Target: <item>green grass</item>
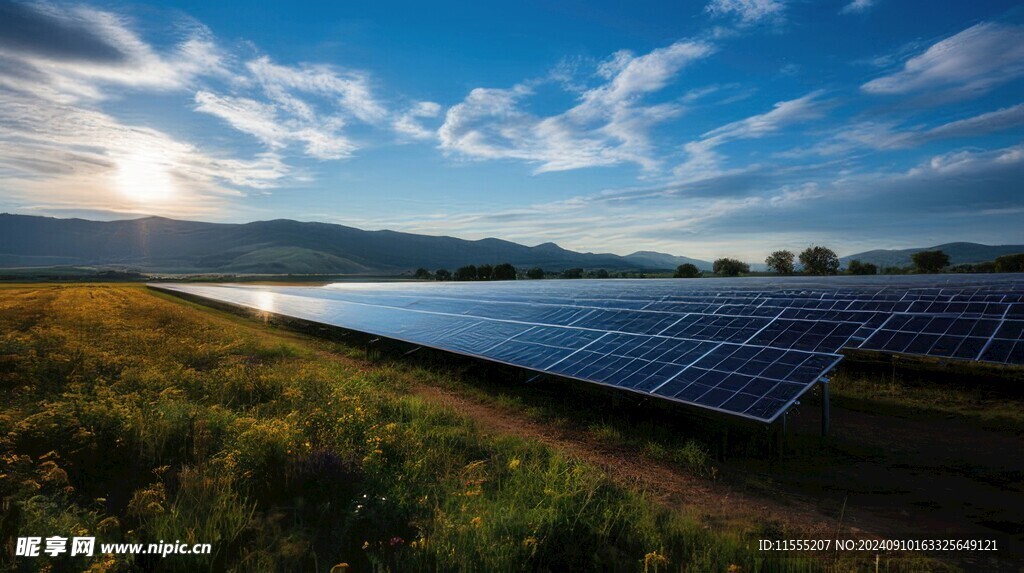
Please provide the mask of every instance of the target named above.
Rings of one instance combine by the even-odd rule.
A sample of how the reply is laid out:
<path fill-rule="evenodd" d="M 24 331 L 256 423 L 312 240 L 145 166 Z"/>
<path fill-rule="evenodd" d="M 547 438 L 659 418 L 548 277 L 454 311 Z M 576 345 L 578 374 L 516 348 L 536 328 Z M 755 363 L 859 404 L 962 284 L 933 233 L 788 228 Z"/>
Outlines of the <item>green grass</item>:
<path fill-rule="evenodd" d="M 444 376 L 398 365 L 366 364 L 355 350 L 250 323 L 136 287 L 103 285 L 8 288 L 0 290 L 0 497 L 6 500 L 0 528 L 0 566 L 17 570 L 168 571 L 326 571 L 342 561 L 361 571 L 457 570 L 776 571 L 854 571 L 868 559 L 853 555 L 830 559 L 757 552 L 756 541 L 765 531 L 763 523 L 714 529 L 652 503 L 641 493 L 617 485 L 601 470 L 526 438 L 485 434 L 459 412 L 428 401 L 412 391 L 417 382 L 439 383 Z M 96 535 L 102 541 L 213 543 L 210 556 L 13 559 L 7 552 L 15 536 Z M 701 473 L 709 464 L 707 452 L 693 441 L 672 450 L 656 443 L 640 444 L 651 455 L 675 459 Z M 930 570 L 929 560 L 891 559 L 888 570 Z M 613 426 L 597 425 L 590 432 L 606 439 L 633 442 Z"/>
<path fill-rule="evenodd" d="M 845 407 L 852 409 L 868 409 L 873 412 L 897 416 L 952 417 L 971 422 L 983 428 L 1020 434 L 1024 434 L 1024 403 L 1016 386 L 1021 382 L 1009 379 L 985 385 L 979 384 L 968 374 L 962 375 L 962 382 L 953 381 L 945 384 L 936 384 L 925 375 L 906 369 L 895 371 L 890 375 L 876 372 L 862 372 L 852 369 L 841 369 L 832 374 L 832 396 Z"/>

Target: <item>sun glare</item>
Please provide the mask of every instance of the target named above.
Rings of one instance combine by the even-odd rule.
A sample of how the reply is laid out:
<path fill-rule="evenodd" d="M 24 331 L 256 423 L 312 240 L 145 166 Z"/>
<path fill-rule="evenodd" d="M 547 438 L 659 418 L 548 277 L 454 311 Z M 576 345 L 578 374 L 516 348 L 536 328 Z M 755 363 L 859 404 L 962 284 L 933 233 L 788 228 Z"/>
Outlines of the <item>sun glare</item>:
<path fill-rule="evenodd" d="M 139 152 L 124 157 L 118 160 L 118 168 L 116 176 L 116 184 L 119 192 L 127 198 L 138 203 L 149 204 L 166 202 L 175 195 L 175 185 L 168 166 L 161 155 L 149 152 Z"/>

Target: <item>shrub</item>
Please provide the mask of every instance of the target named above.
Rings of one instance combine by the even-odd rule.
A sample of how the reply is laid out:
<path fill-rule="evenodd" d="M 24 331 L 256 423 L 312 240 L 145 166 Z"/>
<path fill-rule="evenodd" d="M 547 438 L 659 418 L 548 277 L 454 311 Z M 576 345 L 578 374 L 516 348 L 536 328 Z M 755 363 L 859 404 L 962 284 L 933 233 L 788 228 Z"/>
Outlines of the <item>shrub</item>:
<path fill-rule="evenodd" d="M 839 259 L 835 252 L 825 247 L 812 245 L 803 251 L 799 256 L 800 263 L 802 264 L 804 272 L 814 275 L 833 275 L 838 272 L 840 264 Z"/>
<path fill-rule="evenodd" d="M 530 268 L 526 273 L 527 278 L 536 280 L 537 279 L 543 279 L 545 274 L 544 270 L 538 267 Z"/>
<path fill-rule="evenodd" d="M 720 258 L 713 263 L 713 272 L 719 275 L 729 277 L 734 277 L 739 275 L 742 273 L 750 273 L 749 265 L 738 260 L 729 258 Z"/>
<path fill-rule="evenodd" d="M 780 250 L 772 253 L 766 258 L 765 262 L 769 269 L 779 274 L 792 274 L 794 271 L 794 259 L 795 255 L 790 251 L 786 250 Z"/>
<path fill-rule="evenodd" d="M 1024 272 L 1024 253 L 1017 254 L 1006 255 L 995 258 L 994 267 L 995 272 L 1003 273 L 1020 272 Z"/>
<path fill-rule="evenodd" d="M 924 273 L 938 273 L 945 267 L 949 265 L 949 256 L 940 250 L 934 250 L 932 251 L 921 251 L 911 255 L 912 261 L 917 272 Z"/>
<path fill-rule="evenodd" d="M 492 274 L 492 280 L 515 280 L 517 277 L 517 273 L 515 267 L 509 263 L 502 263 L 494 267 Z"/>
<path fill-rule="evenodd" d="M 467 265 L 456 270 L 454 274 L 454 280 L 459 281 L 470 281 L 477 280 L 478 272 L 476 265 Z"/>
<path fill-rule="evenodd" d="M 494 267 L 489 264 L 478 265 L 477 269 L 476 278 L 477 280 L 488 281 L 493 279 L 493 273 Z"/>
<path fill-rule="evenodd" d="M 693 263 L 686 263 L 678 266 L 674 274 L 674 278 L 696 278 L 701 275 L 701 271 Z"/>
<path fill-rule="evenodd" d="M 874 275 L 878 273 L 878 269 L 876 265 L 872 263 L 863 263 L 858 260 L 851 260 L 847 267 L 848 273 L 855 275 Z"/>

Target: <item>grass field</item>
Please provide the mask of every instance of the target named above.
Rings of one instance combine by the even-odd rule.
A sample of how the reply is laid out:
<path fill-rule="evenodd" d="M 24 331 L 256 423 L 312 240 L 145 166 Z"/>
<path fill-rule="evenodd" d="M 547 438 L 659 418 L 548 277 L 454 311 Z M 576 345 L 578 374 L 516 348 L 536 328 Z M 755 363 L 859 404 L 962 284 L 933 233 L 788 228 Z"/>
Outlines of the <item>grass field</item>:
<path fill-rule="evenodd" d="M 632 425 L 583 411 L 575 422 L 569 408 L 550 408 L 517 394 L 491 395 L 458 373 L 388 361 L 368 362 L 360 350 L 246 320 L 129 285 L 8 285 L 0 288 L 0 495 L 4 499 L 0 532 L 3 566 L 11 570 L 172 571 L 326 571 L 343 562 L 356 571 L 618 570 L 623 571 L 875 571 L 874 554 L 785 554 L 757 551 L 758 538 L 801 538 L 806 532 L 753 512 L 732 519 L 706 520 L 698 499 L 685 507 L 663 504 L 641 484 L 614 478 L 615 472 L 526 431 L 489 431 L 464 410 L 433 398 L 423 387 L 463 393 L 521 418 L 524 426 L 539 421 L 569 428 L 580 424 L 589 440 L 638 450 L 637 458 L 672 464 L 699 480 L 715 482 L 718 464 L 705 440 L 629 430 Z M 63 558 L 12 558 L 15 537 L 93 535 L 104 541 L 213 543 L 209 556 Z M 878 571 L 947 570 L 947 565 L 915 555 L 882 555 Z"/>

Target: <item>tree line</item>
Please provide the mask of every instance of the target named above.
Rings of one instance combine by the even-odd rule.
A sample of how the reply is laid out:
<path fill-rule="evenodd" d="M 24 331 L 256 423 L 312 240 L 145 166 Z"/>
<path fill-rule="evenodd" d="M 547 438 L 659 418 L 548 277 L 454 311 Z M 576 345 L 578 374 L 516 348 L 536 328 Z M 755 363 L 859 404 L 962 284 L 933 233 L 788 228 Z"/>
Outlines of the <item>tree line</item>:
<path fill-rule="evenodd" d="M 1024 272 L 1024 253 L 1001 256 L 990 262 L 950 266 L 950 257 L 941 250 L 919 251 L 911 255 L 912 267 L 885 267 L 881 269 L 875 264 L 854 259 L 847 264 L 845 273 L 855 275 L 896 274 L 953 272 L 960 273 L 979 273 L 990 272 L 1001 273 Z M 773 252 L 764 260 L 769 271 L 781 275 L 791 275 L 796 273 L 796 260 L 802 266 L 802 274 L 823 276 L 840 274 L 841 264 L 838 255 L 832 250 L 823 246 L 812 245 L 797 255 L 787 249 Z M 720 276 L 734 277 L 751 272 L 748 264 L 732 258 L 720 258 L 713 262 L 713 273 Z M 676 268 L 675 278 L 693 278 L 701 276 L 701 272 L 695 265 L 687 263 Z"/>
<path fill-rule="evenodd" d="M 921 251 L 911 255 L 913 267 L 879 267 L 873 263 L 851 260 L 843 270 L 839 258 L 833 250 L 823 246 L 812 245 L 798 254 L 788 250 L 773 251 L 764 261 L 770 272 L 780 275 L 798 274 L 796 264 L 798 260 L 801 267 L 799 274 L 822 276 L 841 274 L 862 275 L 951 272 L 956 273 L 1001 273 L 1024 272 L 1024 253 L 1001 256 L 990 262 L 950 266 L 949 255 L 940 250 Z M 594 278 L 600 279 L 615 278 L 646 278 L 647 274 L 641 271 L 629 272 L 610 272 L 605 269 L 587 270 L 579 267 L 566 269 L 560 272 L 548 271 L 536 266 L 521 272 L 509 262 L 495 265 L 487 264 L 462 266 L 452 272 L 443 268 L 432 272 L 425 268 L 416 269 L 413 277 L 420 280 L 455 281 L 479 281 L 556 278 L 571 279 Z M 725 257 L 713 261 L 712 271 L 716 276 L 733 277 L 751 273 L 749 264 L 736 259 Z M 678 278 L 698 278 L 705 273 L 693 263 L 685 263 L 676 267 L 673 277 Z"/>
<path fill-rule="evenodd" d="M 581 267 L 570 268 L 559 271 L 548 271 L 538 267 L 533 267 L 525 270 L 517 269 L 509 263 L 494 265 L 487 264 L 479 265 L 469 265 L 460 267 L 453 272 L 443 268 L 436 270 L 432 272 L 425 268 L 419 268 L 413 273 L 413 277 L 420 280 L 455 281 L 480 281 L 528 279 L 533 280 L 548 278 L 576 279 L 647 278 L 647 273 L 640 271 L 621 271 L 611 272 L 604 268 L 592 269 L 585 269 Z"/>

